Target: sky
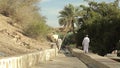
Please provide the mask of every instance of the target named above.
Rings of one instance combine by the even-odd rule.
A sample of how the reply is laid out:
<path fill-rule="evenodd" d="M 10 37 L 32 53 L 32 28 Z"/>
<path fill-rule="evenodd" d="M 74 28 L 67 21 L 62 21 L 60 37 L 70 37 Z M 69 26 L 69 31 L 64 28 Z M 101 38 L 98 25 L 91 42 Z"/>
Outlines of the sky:
<path fill-rule="evenodd" d="M 58 18 L 59 20 L 58 15 L 59 17 L 59 12 L 65 8 L 63 7 L 69 4 L 69 3 L 74 5 L 75 6 L 84 5 L 88 5 L 86 4 L 88 3 L 83 0 L 41 0 L 39 4 L 40 10 L 41 8 L 40 13 L 47 18 L 46 20 L 47 22 L 45 23 L 52 27 L 59 27 Z M 93 1 L 102 2 L 103 1 L 108 2 L 112 2 L 115 0 L 95 0 Z"/>

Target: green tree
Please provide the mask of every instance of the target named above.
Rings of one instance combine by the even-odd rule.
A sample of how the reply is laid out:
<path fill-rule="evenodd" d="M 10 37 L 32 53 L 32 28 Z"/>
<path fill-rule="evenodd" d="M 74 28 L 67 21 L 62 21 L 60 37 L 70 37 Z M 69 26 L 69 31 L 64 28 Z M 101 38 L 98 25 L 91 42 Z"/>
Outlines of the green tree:
<path fill-rule="evenodd" d="M 65 34 L 63 40 L 65 40 L 66 39 L 67 33 L 72 32 L 73 32 L 73 36 L 71 38 L 74 43 L 77 41 L 75 39 L 76 35 L 76 31 L 75 24 L 79 23 L 76 21 L 78 21 L 78 17 L 80 9 L 79 7 L 76 7 L 71 4 L 68 5 L 66 5 L 63 10 L 62 10 L 58 13 L 60 13 L 59 19 L 59 23 L 61 26 L 62 24 L 64 28 L 63 32 L 64 30 Z M 70 40 L 69 42 L 71 42 Z"/>
<path fill-rule="evenodd" d="M 60 16 L 59 23 L 63 25 L 64 25 L 65 29 L 65 31 L 73 31 L 73 33 L 75 33 L 74 29 L 75 29 L 74 23 L 77 21 L 76 18 L 77 17 L 79 12 L 79 8 L 74 7 L 72 4 L 68 4 L 70 5 L 65 6 L 63 10 L 59 12 L 60 14 L 59 18 Z"/>
<path fill-rule="evenodd" d="M 84 35 L 85 34 L 89 34 L 89 35 L 91 39 L 91 43 L 90 43 L 92 51 L 99 54 L 100 55 L 104 55 L 111 52 L 115 49 L 117 49 L 116 46 L 117 43 L 120 38 L 120 22 L 119 24 L 120 18 L 120 9 L 118 5 L 118 2 L 120 1 L 116 0 L 115 2 L 107 3 L 103 2 L 99 3 L 92 1 L 88 2 L 89 6 L 87 6 L 87 7 L 83 5 L 81 7 L 84 9 L 80 12 L 84 12 L 83 11 L 85 12 L 82 17 L 83 17 L 84 24 L 83 24 L 81 29 L 79 30 L 78 31 L 78 37 L 79 35 L 78 39 L 81 40 L 82 40 L 82 39 Z M 81 43 L 78 42 L 79 46 Z"/>

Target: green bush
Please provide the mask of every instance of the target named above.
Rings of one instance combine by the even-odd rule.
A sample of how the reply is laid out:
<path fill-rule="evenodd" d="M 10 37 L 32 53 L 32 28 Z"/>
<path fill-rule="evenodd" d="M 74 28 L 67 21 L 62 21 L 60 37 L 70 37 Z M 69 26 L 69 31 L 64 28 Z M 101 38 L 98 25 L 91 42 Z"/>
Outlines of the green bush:
<path fill-rule="evenodd" d="M 72 32 L 68 32 L 62 44 L 62 46 L 67 46 L 71 44 L 74 44 L 75 42 L 74 38 L 74 34 Z"/>
<path fill-rule="evenodd" d="M 28 36 L 32 38 L 39 39 L 41 37 L 45 37 L 47 35 L 49 30 L 48 31 L 48 27 L 45 23 L 35 22 L 30 24 L 24 29 L 24 33 Z"/>
<path fill-rule="evenodd" d="M 116 4 L 115 2 L 111 3 L 107 3 L 103 2 L 101 3 L 94 2 L 90 3 L 88 7 L 86 7 L 90 9 L 86 15 L 88 15 L 87 18 L 84 16 L 83 17 L 84 22 L 80 30 L 79 30 L 77 35 L 79 36 L 77 38 L 80 40 L 76 43 L 79 45 L 81 45 L 82 40 L 84 35 L 87 33 L 89 36 L 91 41 L 90 42 L 90 48 L 93 52 L 103 56 L 107 54 L 107 53 L 111 53 L 114 50 L 119 49 L 119 47 L 117 47 L 117 42 L 119 41 L 120 37 L 120 8 L 119 6 L 115 6 Z M 85 9 L 84 11 L 86 11 Z"/>
<path fill-rule="evenodd" d="M 28 36 L 34 38 L 38 38 L 42 36 L 43 38 L 45 34 L 46 35 L 49 30 L 48 29 L 49 27 L 45 24 L 46 20 L 45 22 L 45 17 L 44 17 L 39 13 L 39 9 L 37 5 L 37 3 L 41 0 L 0 0 L 0 14 L 2 14 L 6 16 L 11 17 L 13 21 L 11 22 L 13 23 L 9 23 L 15 26 L 17 26 L 13 24 L 18 24 L 17 28 L 18 27 L 20 28 L 24 31 L 23 33 Z"/>

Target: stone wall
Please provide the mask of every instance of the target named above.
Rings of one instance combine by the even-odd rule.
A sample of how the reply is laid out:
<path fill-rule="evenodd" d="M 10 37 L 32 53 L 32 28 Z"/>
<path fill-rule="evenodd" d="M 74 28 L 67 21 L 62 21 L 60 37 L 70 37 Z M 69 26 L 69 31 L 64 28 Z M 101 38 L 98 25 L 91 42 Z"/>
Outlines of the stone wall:
<path fill-rule="evenodd" d="M 28 68 L 35 65 L 36 64 L 40 63 L 41 62 L 45 62 L 57 56 L 58 52 L 58 49 L 56 48 L 54 49 L 50 49 L 38 52 L 26 54 L 17 56 L 9 57 L 4 58 L 0 59 L 0 68 Z"/>

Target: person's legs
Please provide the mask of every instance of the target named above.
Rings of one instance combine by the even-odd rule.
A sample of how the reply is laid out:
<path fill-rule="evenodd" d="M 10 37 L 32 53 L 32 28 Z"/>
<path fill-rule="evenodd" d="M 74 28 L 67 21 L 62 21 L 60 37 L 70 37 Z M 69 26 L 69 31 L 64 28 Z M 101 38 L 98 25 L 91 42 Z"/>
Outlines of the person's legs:
<path fill-rule="evenodd" d="M 59 51 L 61 49 L 61 45 L 59 45 Z"/>
<path fill-rule="evenodd" d="M 89 45 L 88 43 L 86 46 L 86 53 L 88 53 Z"/>
<path fill-rule="evenodd" d="M 88 53 L 88 48 L 86 48 L 86 53 Z"/>
<path fill-rule="evenodd" d="M 84 44 L 83 49 L 83 50 L 86 54 L 86 46 Z"/>
<path fill-rule="evenodd" d="M 86 44 L 85 46 L 84 44 L 84 49 L 83 49 L 85 53 L 88 53 L 88 46 L 90 46 Z"/>

